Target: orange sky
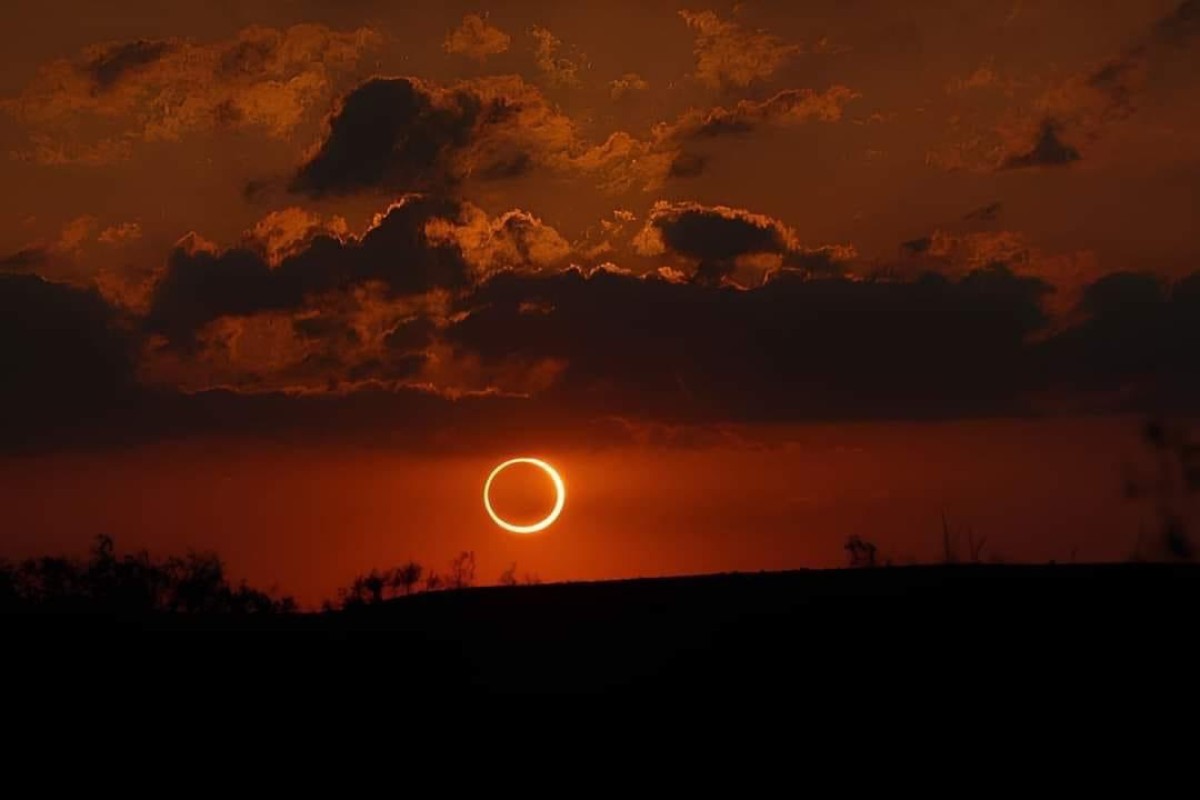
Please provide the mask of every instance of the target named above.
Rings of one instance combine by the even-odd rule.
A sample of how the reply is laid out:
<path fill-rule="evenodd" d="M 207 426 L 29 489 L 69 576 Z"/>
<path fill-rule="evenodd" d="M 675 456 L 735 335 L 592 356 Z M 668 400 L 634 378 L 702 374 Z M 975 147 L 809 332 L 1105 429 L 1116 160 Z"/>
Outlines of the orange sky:
<path fill-rule="evenodd" d="M 460 548 L 479 551 L 485 581 L 513 560 L 548 579 L 839 564 L 846 534 L 870 535 L 897 558 L 935 556 L 942 508 L 1011 558 L 1124 557 L 1138 522 L 1110 486 L 1145 413 L 1194 416 L 1200 404 L 1200 204 L 1200 5 L 1195 1 L 746 2 L 701 6 L 665 2 L 339 3 L 256 0 L 185 5 L 142 1 L 15 0 L 0 10 L 7 37 L 0 96 L 0 385 L 1 557 L 84 545 L 101 528 L 129 546 L 218 548 L 240 573 L 314 600 L 359 570 L 408 556 L 441 564 Z M 572 485 L 569 507 L 551 536 L 516 542 L 488 526 L 477 492 L 490 464 L 519 453 L 554 456 Z"/>
<path fill-rule="evenodd" d="M 818 425 L 747 432 L 754 440 L 680 448 L 652 444 L 588 450 L 566 449 L 543 452 L 563 472 L 569 499 L 560 521 L 546 533 L 520 537 L 500 531 L 488 520 L 479 497 L 484 477 L 503 454 L 421 457 L 359 450 L 276 446 L 253 449 L 231 441 L 152 446 L 128 452 L 6 460 L 0 466 L 6 494 L 7 547 L 12 556 L 81 551 L 94 533 L 113 532 L 120 546 L 166 552 L 215 547 L 238 576 L 294 593 L 305 603 L 316 604 L 361 571 L 414 559 L 440 570 L 461 550 L 476 551 L 480 582 L 493 583 L 509 564 L 547 580 L 592 579 L 722 571 L 834 566 L 845 564 L 844 540 L 853 533 L 869 538 L 894 564 L 942 559 L 941 514 L 957 533 L 960 558 L 967 554 L 966 530 L 985 540 L 983 559 L 1022 560 L 1122 560 L 1133 552 L 1139 527 L 1153 525 L 1153 505 L 1123 499 L 1121 482 L 1126 462 L 1146 466 L 1136 419 L 1109 418 L 1071 421 Z M 522 486 L 497 487 L 496 504 L 518 515 L 550 501 L 540 486 Z"/>

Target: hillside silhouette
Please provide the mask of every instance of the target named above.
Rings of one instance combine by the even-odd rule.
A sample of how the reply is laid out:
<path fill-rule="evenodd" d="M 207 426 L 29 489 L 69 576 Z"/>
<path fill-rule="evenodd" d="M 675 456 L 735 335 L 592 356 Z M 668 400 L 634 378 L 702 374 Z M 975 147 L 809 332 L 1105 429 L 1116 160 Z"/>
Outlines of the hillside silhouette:
<path fill-rule="evenodd" d="M 308 613 L 247 587 L 234 587 L 186 559 L 158 563 L 168 578 L 153 601 L 122 577 L 145 569 L 144 555 L 119 560 L 102 541 L 91 559 L 113 569 L 65 573 L 93 581 L 88 595 L 43 583 L 44 602 L 14 599 L 13 569 L 7 569 L 2 624 L 11 633 L 53 634 L 56 641 L 131 641 L 128 635 L 188 631 L 226 632 L 234 638 L 204 639 L 205 653 L 235 653 L 244 633 L 301 632 L 363 670 L 434 688 L 511 692 L 569 692 L 619 689 L 709 691 L 718 690 L 795 691 L 813 674 L 901 675 L 945 670 L 966 681 L 973 664 L 1060 675 L 1068 667 L 1088 670 L 1134 657 L 1142 664 L 1166 664 L 1186 652 L 1200 600 L 1200 565 L 1155 563 L 1091 565 L 1008 565 L 968 564 L 752 573 L 574 583 L 514 585 L 417 591 L 371 602 L 344 596 L 341 606 Z M 45 575 L 60 575 L 62 564 L 33 563 Z"/>

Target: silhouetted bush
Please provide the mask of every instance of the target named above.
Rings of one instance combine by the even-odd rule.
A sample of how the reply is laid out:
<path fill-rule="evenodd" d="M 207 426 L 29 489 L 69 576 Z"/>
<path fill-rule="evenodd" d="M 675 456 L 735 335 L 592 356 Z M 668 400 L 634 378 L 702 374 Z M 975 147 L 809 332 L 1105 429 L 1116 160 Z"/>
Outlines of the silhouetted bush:
<path fill-rule="evenodd" d="M 467 588 L 474 585 L 476 570 L 475 555 L 473 551 L 463 551 L 452 560 L 449 572 L 443 575 L 431 570 L 426 572 L 421 564 L 413 561 L 395 568 L 381 571 L 375 570 L 355 577 L 349 585 L 338 590 L 338 600 L 336 604 L 326 602 L 323 607 L 328 611 L 337 607 L 352 608 L 376 604 L 399 596 L 413 594 L 419 585 L 426 592 Z"/>
<path fill-rule="evenodd" d="M 423 568 L 420 564 L 414 561 L 411 561 L 393 571 L 392 580 L 392 585 L 394 589 L 398 589 L 403 588 L 405 594 L 411 594 L 419 583 L 421 579 Z"/>
<path fill-rule="evenodd" d="M 852 535 L 847 540 L 844 547 L 848 554 L 851 567 L 875 567 L 877 549 L 874 544 L 861 538 L 857 535 Z"/>
<path fill-rule="evenodd" d="M 1153 469 L 1140 474 L 1131 467 L 1126 470 L 1124 489 L 1127 498 L 1133 500 L 1147 498 L 1154 504 L 1158 531 L 1156 553 L 1169 559 L 1194 560 L 1198 550 L 1190 535 L 1187 513 L 1190 496 L 1200 491 L 1200 443 L 1194 443 L 1185 427 L 1153 416 L 1142 423 L 1142 440 L 1150 450 L 1154 463 Z M 1134 560 L 1143 559 L 1143 535 L 1139 532 Z"/>
<path fill-rule="evenodd" d="M 476 567 L 475 555 L 473 551 L 463 551 L 452 560 L 449 574 L 447 578 L 448 587 L 452 589 L 461 589 L 470 587 L 474 584 Z"/>
<path fill-rule="evenodd" d="M 213 553 L 190 553 L 185 556 L 156 561 L 145 551 L 118 556 L 112 538 L 102 535 L 97 538 L 86 560 L 46 556 L 27 560 L 15 566 L 6 563 L 0 566 L 0 608 L 11 610 L 39 610 L 59 612 L 91 612 L 121 614 L 142 614 L 168 612 L 197 613 L 274 613 L 295 611 L 296 605 L 291 597 L 277 598 L 244 584 L 230 585 L 220 558 Z"/>

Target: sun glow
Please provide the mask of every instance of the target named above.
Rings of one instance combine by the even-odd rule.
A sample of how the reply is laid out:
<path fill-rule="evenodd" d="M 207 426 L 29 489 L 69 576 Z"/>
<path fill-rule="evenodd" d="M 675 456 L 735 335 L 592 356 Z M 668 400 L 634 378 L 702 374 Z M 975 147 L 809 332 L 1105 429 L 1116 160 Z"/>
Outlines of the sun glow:
<path fill-rule="evenodd" d="M 555 469 L 545 461 L 535 458 L 523 457 L 508 460 L 495 467 L 486 480 L 483 491 L 483 499 L 486 510 L 493 521 L 500 527 L 510 532 L 520 534 L 529 534 L 543 531 L 556 521 L 563 509 L 565 502 L 565 484 Z M 493 480 L 505 469 L 516 464 L 530 464 L 544 471 L 554 484 L 556 496 L 554 507 L 545 518 L 533 524 L 527 525 L 515 525 L 501 518 L 491 506 L 490 491 Z"/>

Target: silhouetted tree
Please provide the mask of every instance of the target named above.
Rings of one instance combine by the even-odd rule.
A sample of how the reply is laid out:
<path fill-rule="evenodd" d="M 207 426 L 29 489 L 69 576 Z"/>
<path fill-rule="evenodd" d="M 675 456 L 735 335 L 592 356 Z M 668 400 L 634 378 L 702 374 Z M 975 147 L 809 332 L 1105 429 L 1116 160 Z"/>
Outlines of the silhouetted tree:
<path fill-rule="evenodd" d="M 853 535 L 848 538 L 844 548 L 848 553 L 851 567 L 874 567 L 876 563 L 876 546 L 872 543 L 863 539 L 857 535 Z"/>
<path fill-rule="evenodd" d="M 452 560 L 447 582 L 448 588 L 455 589 L 467 588 L 474 585 L 476 565 L 474 551 L 463 551 Z"/>
<path fill-rule="evenodd" d="M 395 589 L 403 589 L 406 595 L 411 594 L 420 581 L 422 576 L 423 568 L 420 564 L 414 561 L 409 561 L 408 563 L 401 566 L 392 571 L 392 584 Z"/>
<path fill-rule="evenodd" d="M 1154 504 L 1157 517 L 1160 551 L 1170 559 L 1191 560 L 1196 557 L 1196 547 L 1189 534 L 1187 514 L 1189 497 L 1200 491 L 1200 444 L 1193 441 L 1185 427 L 1154 417 L 1145 421 L 1142 428 L 1142 439 L 1152 453 L 1154 464 L 1153 475 L 1138 475 L 1133 468 L 1127 468 L 1124 483 L 1125 496 L 1133 501 L 1147 496 Z M 1142 536 L 1139 532 L 1136 554 L 1140 559 L 1142 546 Z"/>
<path fill-rule="evenodd" d="M 189 554 L 185 557 L 156 561 L 145 551 L 118 556 L 112 537 L 102 535 L 97 538 L 86 561 L 64 557 L 44 557 L 27 560 L 16 568 L 6 567 L 0 577 L 0 603 L 10 607 L 72 612 L 79 611 L 132 614 L 169 612 L 269 613 L 295 610 L 295 602 L 290 598 L 277 599 L 244 583 L 234 587 L 229 584 L 221 560 L 214 554 Z"/>
<path fill-rule="evenodd" d="M 445 580 L 437 573 L 431 570 L 426 576 L 424 582 L 424 587 L 425 591 L 437 591 L 445 588 Z"/>
<path fill-rule="evenodd" d="M 516 574 L 516 565 L 515 562 L 501 573 L 499 580 L 500 585 L 505 586 L 514 586 L 518 585 L 518 580 Z"/>
<path fill-rule="evenodd" d="M 952 564 L 957 562 L 957 534 L 952 536 L 949 524 L 943 512 L 942 520 L 943 563 Z"/>
<path fill-rule="evenodd" d="M 18 578 L 16 566 L 5 560 L 0 560 L 0 610 L 12 609 L 18 605 L 20 598 L 18 590 Z"/>

